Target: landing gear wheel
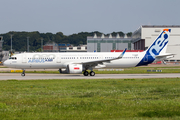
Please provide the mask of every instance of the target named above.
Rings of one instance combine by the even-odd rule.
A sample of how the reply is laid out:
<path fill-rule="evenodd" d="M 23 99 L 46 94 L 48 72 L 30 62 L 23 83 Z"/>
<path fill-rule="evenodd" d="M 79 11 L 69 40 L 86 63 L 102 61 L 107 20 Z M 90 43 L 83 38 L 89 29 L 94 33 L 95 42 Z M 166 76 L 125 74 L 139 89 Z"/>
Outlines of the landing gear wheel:
<path fill-rule="evenodd" d="M 21 75 L 22 76 L 24 77 L 25 75 L 25 71 L 24 69 Z"/>
<path fill-rule="evenodd" d="M 95 72 L 93 71 L 91 71 L 90 74 L 90 76 L 95 76 Z"/>
<path fill-rule="evenodd" d="M 89 72 L 88 74 L 88 71 L 84 71 L 83 75 L 84 73 L 84 76 L 88 76 Z"/>
<path fill-rule="evenodd" d="M 23 73 L 20 75 L 24 77 L 25 75 L 25 73 Z"/>

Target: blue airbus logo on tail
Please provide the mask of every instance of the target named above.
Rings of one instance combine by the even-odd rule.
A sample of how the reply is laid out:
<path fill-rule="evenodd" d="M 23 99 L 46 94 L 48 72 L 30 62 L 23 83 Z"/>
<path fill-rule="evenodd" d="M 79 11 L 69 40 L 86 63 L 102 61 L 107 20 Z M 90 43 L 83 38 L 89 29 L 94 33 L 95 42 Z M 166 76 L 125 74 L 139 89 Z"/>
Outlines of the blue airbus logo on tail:
<path fill-rule="evenodd" d="M 170 33 L 171 29 L 164 29 L 163 31 L 156 40 L 151 46 L 148 50 L 147 53 L 148 51 L 150 55 L 151 55 L 154 59 L 156 55 L 160 55 L 159 54 L 164 47 L 165 47 L 168 42 L 169 31 Z"/>
<path fill-rule="evenodd" d="M 166 46 L 169 40 L 168 37 L 169 39 L 169 34 L 171 31 L 171 29 L 164 29 L 163 31 L 159 36 L 154 42 L 147 50 L 145 55 L 141 61 L 136 65 L 138 66 L 145 65 L 153 62 L 154 61 L 156 56 L 160 54 L 163 49 L 167 47 Z"/>

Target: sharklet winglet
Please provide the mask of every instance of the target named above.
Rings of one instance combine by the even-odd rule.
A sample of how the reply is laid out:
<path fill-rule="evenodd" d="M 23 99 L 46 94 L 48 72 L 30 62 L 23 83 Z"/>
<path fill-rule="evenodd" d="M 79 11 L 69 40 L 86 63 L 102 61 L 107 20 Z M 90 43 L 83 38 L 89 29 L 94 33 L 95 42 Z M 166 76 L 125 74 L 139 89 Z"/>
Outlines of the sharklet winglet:
<path fill-rule="evenodd" d="M 127 49 L 126 47 L 125 49 L 120 55 L 119 57 L 118 55 L 118 59 L 122 58 L 124 55 Z"/>

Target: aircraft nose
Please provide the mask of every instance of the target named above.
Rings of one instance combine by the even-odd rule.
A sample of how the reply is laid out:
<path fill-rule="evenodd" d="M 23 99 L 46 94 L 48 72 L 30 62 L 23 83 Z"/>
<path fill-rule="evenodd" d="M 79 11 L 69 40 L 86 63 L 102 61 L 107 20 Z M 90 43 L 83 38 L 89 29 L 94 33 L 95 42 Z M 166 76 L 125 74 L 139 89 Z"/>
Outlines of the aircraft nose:
<path fill-rule="evenodd" d="M 9 61 L 7 60 L 3 62 L 3 64 L 4 66 L 8 66 L 9 65 Z"/>

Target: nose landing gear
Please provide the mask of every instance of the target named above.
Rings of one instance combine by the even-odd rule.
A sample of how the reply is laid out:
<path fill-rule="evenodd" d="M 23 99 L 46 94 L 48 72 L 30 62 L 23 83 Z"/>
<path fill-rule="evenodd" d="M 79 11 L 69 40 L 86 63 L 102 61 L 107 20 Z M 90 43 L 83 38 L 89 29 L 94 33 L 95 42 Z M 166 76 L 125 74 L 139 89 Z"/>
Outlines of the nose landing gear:
<path fill-rule="evenodd" d="M 23 78 L 25 75 L 25 70 L 23 68 L 23 71 L 21 75 Z"/>

